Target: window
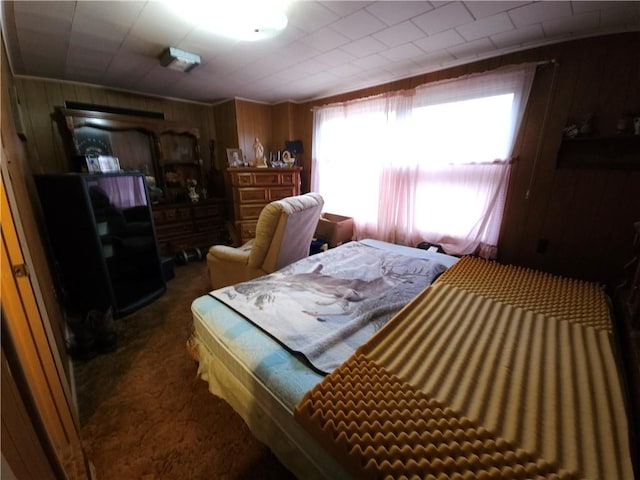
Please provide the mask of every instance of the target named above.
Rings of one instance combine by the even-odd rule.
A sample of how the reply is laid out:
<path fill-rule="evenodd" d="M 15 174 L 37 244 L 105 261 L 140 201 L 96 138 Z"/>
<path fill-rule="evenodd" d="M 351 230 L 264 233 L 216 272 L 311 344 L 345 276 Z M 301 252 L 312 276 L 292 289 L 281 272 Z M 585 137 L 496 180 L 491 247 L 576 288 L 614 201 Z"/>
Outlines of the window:
<path fill-rule="evenodd" d="M 495 256 L 514 141 L 532 81 L 534 66 L 481 75 L 419 87 L 412 91 L 395 93 L 318 108 L 315 113 L 312 187 L 325 197 L 325 211 L 354 217 L 357 238 L 372 238 L 409 245 L 425 240 L 442 244 L 449 253 L 464 254 L 480 250 L 486 256 Z"/>

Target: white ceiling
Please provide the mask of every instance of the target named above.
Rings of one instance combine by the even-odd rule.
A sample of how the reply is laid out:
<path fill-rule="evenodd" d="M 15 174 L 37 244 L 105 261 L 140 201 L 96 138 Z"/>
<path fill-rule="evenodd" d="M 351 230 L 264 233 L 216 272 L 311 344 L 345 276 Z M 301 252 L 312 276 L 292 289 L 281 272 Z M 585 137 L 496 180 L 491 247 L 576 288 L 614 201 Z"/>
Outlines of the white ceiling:
<path fill-rule="evenodd" d="M 279 36 L 262 42 L 236 42 L 208 33 L 179 19 L 161 1 L 2 1 L 2 27 L 11 66 L 15 75 L 41 77 L 93 84 L 142 93 L 209 103 L 228 98 L 238 97 L 261 102 L 303 101 L 346 92 L 514 51 L 576 38 L 619 32 L 640 30 L 640 1 L 588 1 L 296 1 L 288 9 L 289 25 Z M 158 56 L 169 45 L 201 56 L 202 64 L 187 74 L 161 67 Z"/>

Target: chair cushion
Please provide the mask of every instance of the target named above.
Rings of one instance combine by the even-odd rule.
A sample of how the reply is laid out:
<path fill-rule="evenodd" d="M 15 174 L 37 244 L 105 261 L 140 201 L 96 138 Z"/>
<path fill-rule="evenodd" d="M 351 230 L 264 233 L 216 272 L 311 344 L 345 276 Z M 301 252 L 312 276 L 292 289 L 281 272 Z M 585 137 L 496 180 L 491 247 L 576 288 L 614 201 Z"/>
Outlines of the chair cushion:
<path fill-rule="evenodd" d="M 304 217 L 308 217 L 307 222 L 312 222 L 314 231 L 324 203 L 321 196 L 314 192 L 295 196 L 272 202 L 264 207 L 259 217 L 256 228 L 256 234 L 248 263 L 251 268 L 265 268 L 265 262 L 271 264 L 265 270 L 273 271 L 292 262 L 286 263 L 279 257 L 283 247 L 282 243 L 285 238 L 289 247 L 301 242 L 300 236 L 307 237 L 307 232 L 302 230 L 298 232 L 287 227 L 289 217 L 299 212 L 308 212 L 301 215 L 294 215 L 298 219 L 293 223 L 304 224 Z M 303 239 L 301 243 L 306 243 L 307 255 L 311 239 L 311 236 L 307 241 Z M 296 256 L 293 261 L 302 258 L 298 255 L 294 254 L 292 258 Z M 294 238 L 287 238 L 292 234 Z"/>

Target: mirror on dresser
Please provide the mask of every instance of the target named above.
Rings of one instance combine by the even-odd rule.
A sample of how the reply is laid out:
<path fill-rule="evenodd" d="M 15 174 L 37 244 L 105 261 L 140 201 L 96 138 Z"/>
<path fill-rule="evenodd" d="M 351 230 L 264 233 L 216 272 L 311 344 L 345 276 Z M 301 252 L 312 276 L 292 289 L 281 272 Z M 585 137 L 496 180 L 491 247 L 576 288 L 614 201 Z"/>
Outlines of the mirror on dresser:
<path fill-rule="evenodd" d="M 228 243 L 226 223 L 224 192 L 207 191 L 200 152 L 200 133 L 196 126 L 155 117 L 59 107 L 55 112 L 69 162 L 67 171 L 87 173 L 92 168 L 99 168 L 102 164 L 94 159 L 115 158 L 116 168 L 123 173 L 143 173 L 151 202 L 159 251 L 163 256 L 173 256 L 186 249 L 206 249 L 213 244 Z"/>

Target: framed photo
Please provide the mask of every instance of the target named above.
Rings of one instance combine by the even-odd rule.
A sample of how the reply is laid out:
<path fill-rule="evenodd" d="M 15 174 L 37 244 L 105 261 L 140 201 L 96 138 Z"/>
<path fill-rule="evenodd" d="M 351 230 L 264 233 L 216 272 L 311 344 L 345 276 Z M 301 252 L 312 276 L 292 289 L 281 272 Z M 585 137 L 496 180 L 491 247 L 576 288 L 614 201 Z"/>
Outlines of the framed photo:
<path fill-rule="evenodd" d="M 228 166 L 231 167 L 240 167 L 244 165 L 242 150 L 238 148 L 226 148 L 227 152 Z"/>
<path fill-rule="evenodd" d="M 89 173 L 96 173 L 119 172 L 120 170 L 119 160 L 117 157 L 104 155 L 86 155 L 85 157 L 87 169 Z"/>
<path fill-rule="evenodd" d="M 100 165 L 98 157 L 98 155 L 86 155 L 85 160 L 86 158 L 86 163 L 87 169 L 89 173 L 101 173 Z"/>

